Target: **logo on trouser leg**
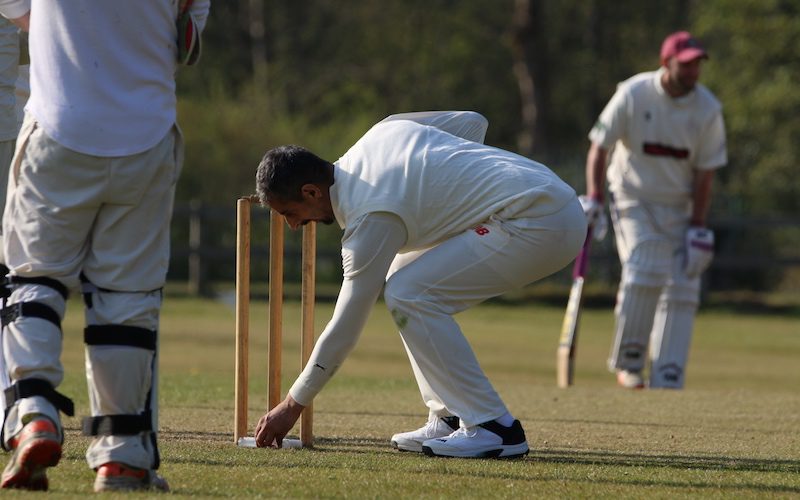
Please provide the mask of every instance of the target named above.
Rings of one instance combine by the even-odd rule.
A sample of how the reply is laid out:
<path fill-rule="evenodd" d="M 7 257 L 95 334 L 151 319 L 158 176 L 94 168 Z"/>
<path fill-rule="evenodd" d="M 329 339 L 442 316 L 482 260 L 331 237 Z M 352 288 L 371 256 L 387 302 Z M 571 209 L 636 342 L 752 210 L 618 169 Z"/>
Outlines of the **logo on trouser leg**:
<path fill-rule="evenodd" d="M 674 363 L 670 363 L 662 366 L 658 369 L 658 375 L 664 384 L 678 386 L 682 385 L 682 379 L 683 371 L 681 367 Z"/>
<path fill-rule="evenodd" d="M 490 233 L 490 229 L 482 225 L 480 225 L 475 228 L 474 227 L 474 232 L 480 236 L 484 236 Z"/>
<path fill-rule="evenodd" d="M 408 322 L 408 317 L 404 315 L 396 309 L 391 310 L 391 315 L 394 321 L 400 330 L 404 329 Z"/>
<path fill-rule="evenodd" d="M 644 346 L 640 344 L 636 343 L 631 343 L 620 346 L 620 351 L 623 358 L 633 361 L 641 359 L 644 348 Z"/>

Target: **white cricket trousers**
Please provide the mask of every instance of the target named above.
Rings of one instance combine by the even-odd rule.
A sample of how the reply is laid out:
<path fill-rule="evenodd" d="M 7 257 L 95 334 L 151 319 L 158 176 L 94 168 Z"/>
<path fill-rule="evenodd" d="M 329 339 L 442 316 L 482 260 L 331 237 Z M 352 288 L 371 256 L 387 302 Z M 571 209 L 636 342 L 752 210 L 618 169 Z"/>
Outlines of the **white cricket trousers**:
<path fill-rule="evenodd" d="M 69 150 L 50 138 L 31 117 L 27 117 L 18 139 L 3 222 L 5 254 L 11 277 L 55 279 L 70 290 L 78 289 L 83 274 L 82 290 L 86 307 L 85 364 L 92 417 L 135 416 L 138 425 L 148 418 L 150 430 L 139 432 L 96 431 L 87 452 L 87 461 L 92 469 L 112 460 L 141 468 L 158 467 L 155 433 L 157 429 L 157 335 L 162 291 L 169 260 L 169 231 L 175 188 L 182 164 L 182 138 L 175 125 L 156 146 L 144 152 L 126 157 L 96 157 Z M 57 388 L 64 376 L 61 362 L 62 332 L 56 321 L 22 315 L 3 328 L 2 351 L 10 383 L 30 379 L 43 379 Z M 19 399 L 10 410 L 3 432 L 6 442 L 20 431 L 27 415 L 44 414 L 61 428 L 59 413 L 49 399 L 38 395 Z M 38 302 L 54 310 L 62 320 L 67 302 L 54 288 L 34 283 L 15 284 L 8 303 Z M 103 429 L 118 427 L 119 422 Z"/>
<path fill-rule="evenodd" d="M 491 298 L 541 279 L 563 268 L 575 258 L 586 236 L 586 218 L 576 198 L 558 212 L 544 217 L 506 220 L 495 217 L 485 223 L 470 229 L 428 250 L 399 255 L 393 263 L 384 291 L 385 301 L 398 327 L 409 357 L 422 397 L 432 416 L 457 415 L 465 426 L 473 426 L 498 418 L 507 412 L 505 405 L 480 367 L 477 359 L 453 315 Z M 500 336 L 496 342 L 503 344 Z"/>

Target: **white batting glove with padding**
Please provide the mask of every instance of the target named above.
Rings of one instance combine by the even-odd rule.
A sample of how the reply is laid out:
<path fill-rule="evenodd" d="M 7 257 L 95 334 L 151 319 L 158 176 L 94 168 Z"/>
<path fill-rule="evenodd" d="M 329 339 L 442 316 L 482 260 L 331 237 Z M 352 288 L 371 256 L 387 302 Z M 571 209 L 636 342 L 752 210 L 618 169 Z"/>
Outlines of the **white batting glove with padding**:
<path fill-rule="evenodd" d="M 584 195 L 579 195 L 579 201 L 586 216 L 588 225 L 592 227 L 592 234 L 598 242 L 604 239 L 608 230 L 608 220 L 602 203 L 595 199 Z"/>
<path fill-rule="evenodd" d="M 686 234 L 685 272 L 688 277 L 693 278 L 703 273 L 709 266 L 713 258 L 714 252 L 714 234 L 711 229 L 700 227 L 689 227 Z"/>

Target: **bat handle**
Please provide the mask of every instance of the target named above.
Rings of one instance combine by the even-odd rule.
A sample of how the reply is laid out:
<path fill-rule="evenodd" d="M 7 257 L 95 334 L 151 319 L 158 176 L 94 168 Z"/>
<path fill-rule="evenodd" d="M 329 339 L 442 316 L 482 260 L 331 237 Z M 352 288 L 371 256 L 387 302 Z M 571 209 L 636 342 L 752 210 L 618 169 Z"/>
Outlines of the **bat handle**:
<path fill-rule="evenodd" d="M 593 228 L 590 224 L 587 229 L 587 234 L 582 247 L 576 259 L 573 269 L 573 279 L 580 277 L 585 277 L 588 266 L 588 259 Z"/>

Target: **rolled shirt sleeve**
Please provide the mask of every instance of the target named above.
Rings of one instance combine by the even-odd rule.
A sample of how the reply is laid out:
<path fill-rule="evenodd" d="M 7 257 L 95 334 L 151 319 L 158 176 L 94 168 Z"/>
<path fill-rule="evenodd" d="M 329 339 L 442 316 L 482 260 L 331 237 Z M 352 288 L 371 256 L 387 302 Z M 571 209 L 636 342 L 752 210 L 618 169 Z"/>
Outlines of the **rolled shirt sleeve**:
<path fill-rule="evenodd" d="M 589 140 L 605 149 L 610 149 L 621 137 L 625 128 L 625 124 L 627 113 L 627 94 L 620 87 L 607 104 L 589 133 Z"/>
<path fill-rule="evenodd" d="M 701 170 L 711 170 L 719 168 L 727 164 L 727 157 L 726 138 L 724 120 L 721 112 L 717 112 L 704 131 L 702 139 L 699 142 L 700 148 L 697 155 L 695 163 L 695 167 Z"/>

